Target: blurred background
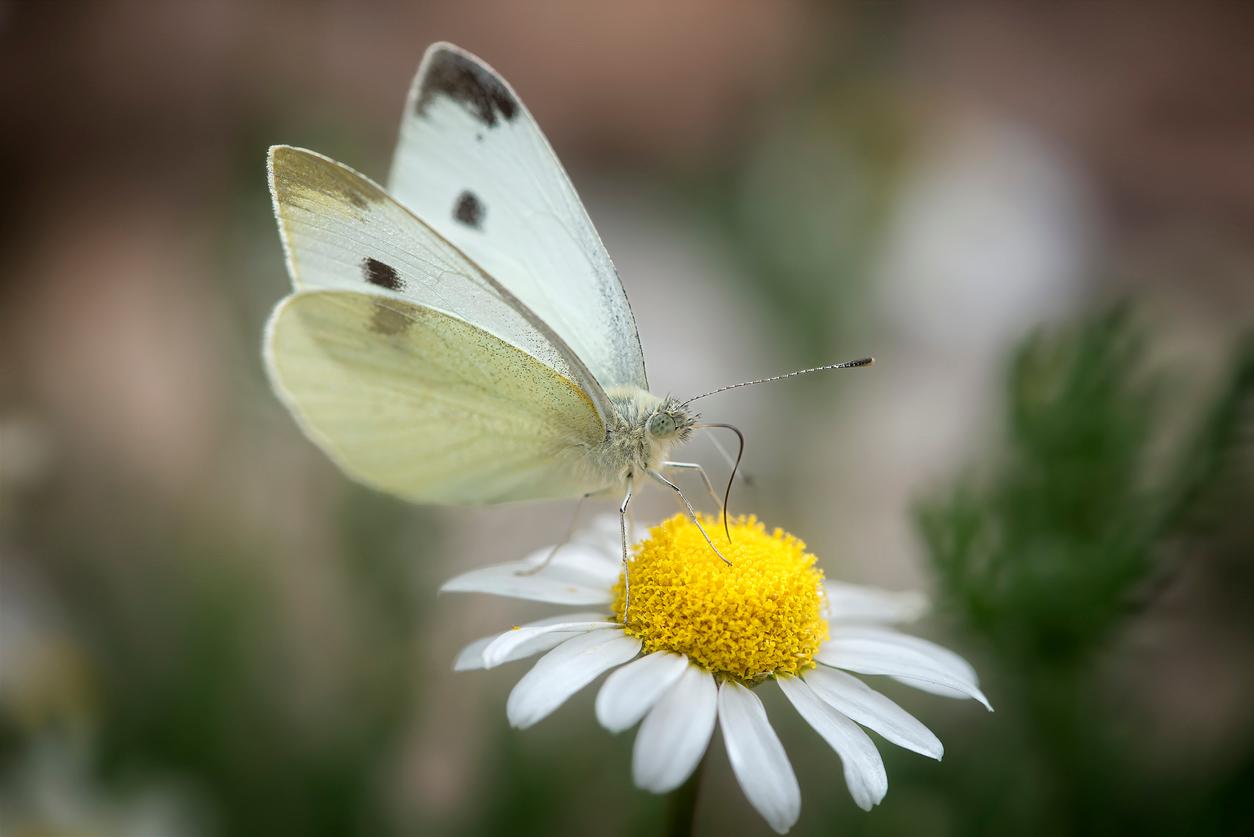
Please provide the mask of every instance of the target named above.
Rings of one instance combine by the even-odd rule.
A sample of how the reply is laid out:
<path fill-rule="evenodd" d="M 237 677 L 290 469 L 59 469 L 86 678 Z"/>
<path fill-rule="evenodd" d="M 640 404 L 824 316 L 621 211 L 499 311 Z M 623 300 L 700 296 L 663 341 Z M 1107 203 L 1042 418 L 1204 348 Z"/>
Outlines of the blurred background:
<path fill-rule="evenodd" d="M 590 688 L 532 731 L 509 730 L 503 701 L 524 666 L 453 675 L 450 664 L 462 643 L 550 611 L 483 597 L 436 596 L 441 580 L 470 568 L 513 559 L 561 536 L 574 504 L 467 511 L 411 507 L 351 485 L 304 439 L 268 389 L 259 358 L 261 324 L 288 286 L 265 183 L 264 150 L 275 142 L 311 147 L 383 180 L 406 91 L 426 44 L 447 38 L 480 54 L 515 84 L 563 159 L 618 267 L 636 313 L 655 391 L 688 395 L 741 379 L 873 353 L 875 368 L 739 391 L 703 401 L 705 416 L 743 427 L 752 482 L 732 503 L 806 539 L 830 578 L 931 591 L 937 606 L 916 631 L 960 650 L 976 664 L 996 711 L 885 686 L 946 742 L 942 765 L 883 744 L 891 792 L 869 815 L 851 804 L 835 757 L 769 689 L 762 693 L 803 785 L 802 835 L 1254 834 L 1254 118 L 1254 5 L 1232 2 L 893 3 L 749 2 L 129 2 L 125 0 L 0 0 L 0 833 L 7 835 L 652 835 L 664 826 L 668 801 L 631 787 L 630 737 L 596 729 Z M 741 796 L 717 740 L 696 811 L 696 834 L 769 832 Z M 643 496 L 645 521 L 673 512 L 667 497 Z M 725 476 L 723 461 L 698 441 L 691 454 Z"/>

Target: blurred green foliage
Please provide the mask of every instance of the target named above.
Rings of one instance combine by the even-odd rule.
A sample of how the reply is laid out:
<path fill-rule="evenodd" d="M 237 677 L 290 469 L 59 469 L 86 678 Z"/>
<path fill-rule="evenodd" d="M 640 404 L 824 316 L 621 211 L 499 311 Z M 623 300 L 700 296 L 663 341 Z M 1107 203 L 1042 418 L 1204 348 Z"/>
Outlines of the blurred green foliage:
<path fill-rule="evenodd" d="M 1055 668 L 1083 664 L 1127 614 L 1127 598 L 1154 565 L 1152 550 L 1163 525 L 1164 493 L 1148 472 L 1151 446 L 1163 417 L 1160 382 L 1136 367 L 1144 352 L 1143 337 L 1129 325 L 1123 313 L 1105 316 L 1064 337 L 1035 336 L 1015 353 L 1007 387 L 1006 445 L 991 477 L 978 487 L 964 484 L 943 500 L 925 504 L 919 518 L 943 590 L 959 604 L 971 628 L 983 636 L 1008 662 L 1029 660 Z"/>
<path fill-rule="evenodd" d="M 319 673 L 320 637 L 293 637 L 270 553 L 276 548 L 266 537 L 221 529 L 181 502 L 157 503 L 118 484 L 92 498 L 90 506 L 77 507 L 74 490 L 55 495 L 58 506 L 27 517 L 26 539 L 41 544 L 45 562 L 93 662 L 88 712 L 92 781 L 117 791 L 159 779 L 181 794 L 166 801 L 185 806 L 193 829 L 179 834 L 270 835 L 388 834 L 393 825 L 383 793 L 409 718 L 421 709 L 413 675 L 418 658 L 421 613 L 413 576 L 416 557 L 407 533 L 431 523 L 411 507 L 348 484 L 332 506 L 341 542 L 331 550 L 341 561 L 329 569 L 348 594 L 341 600 L 350 610 L 332 617 L 351 626 L 349 659 L 327 659 Z M 20 770 L 26 749 L 21 729 L 0 737 L 0 778 Z M 53 717 L 35 740 L 78 736 L 62 719 Z M 73 529 L 59 522 L 79 509 Z M 438 532 L 428 531 L 426 542 L 438 547 Z M 138 519 L 128 512 L 141 506 L 149 513 Z M 319 677 L 336 677 L 329 687 Z"/>
<path fill-rule="evenodd" d="M 1254 758 L 1254 728 L 1236 732 L 1227 771 L 1210 772 L 1153 763 L 1155 734 L 1137 708 L 1132 684 L 1109 681 L 1110 653 L 1181 574 L 1183 561 L 1211 561 L 1213 572 L 1254 555 L 1254 525 L 1229 519 L 1232 510 L 1254 508 L 1249 469 L 1254 411 L 1254 339 L 1235 352 L 1231 371 L 1212 403 L 1183 418 L 1193 430 L 1172 433 L 1182 405 L 1180 381 L 1145 368 L 1146 334 L 1122 308 L 1090 319 L 1066 332 L 1031 336 L 1014 354 L 1005 385 L 1004 443 L 982 472 L 920 504 L 917 519 L 950 617 L 982 647 L 998 713 L 993 723 L 974 729 L 982 752 L 949 767 L 942 779 L 952 792 L 947 804 L 959 811 L 989 812 L 965 821 L 965 834 L 1192 833 L 1247 833 L 1254 822 L 1254 797 L 1247 792 Z M 1254 593 L 1247 572 L 1232 604 Z"/>

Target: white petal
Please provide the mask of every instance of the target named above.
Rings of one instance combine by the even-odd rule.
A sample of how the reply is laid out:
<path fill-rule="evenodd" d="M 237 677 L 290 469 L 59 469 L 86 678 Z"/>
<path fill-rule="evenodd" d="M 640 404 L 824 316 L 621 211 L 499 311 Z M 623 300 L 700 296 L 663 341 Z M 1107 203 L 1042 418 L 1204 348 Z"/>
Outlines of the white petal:
<path fill-rule="evenodd" d="M 938 760 L 943 756 L 943 745 L 929 729 L 894 702 L 851 675 L 828 668 L 818 668 L 803 675 L 803 679 L 822 700 L 835 710 L 879 734 L 889 741 L 910 750 Z"/>
<path fill-rule="evenodd" d="M 605 671 L 630 660 L 640 651 L 640 641 L 617 630 L 597 630 L 570 639 L 547 653 L 515 686 L 507 701 L 507 715 L 512 726 L 526 728 L 538 722 L 555 710 L 571 696 Z"/>
<path fill-rule="evenodd" d="M 621 572 L 621 543 L 618 514 L 598 516 L 586 526 L 576 531 L 567 543 L 561 546 L 544 572 L 572 570 L 580 572 L 593 579 L 598 586 L 612 587 Z M 532 566 L 542 564 L 553 548 L 546 547 L 531 553 L 524 561 Z"/>
<path fill-rule="evenodd" d="M 916 651 L 927 656 L 952 672 L 954 676 L 960 677 L 973 685 L 979 686 L 978 674 L 972 665 L 955 652 L 928 640 L 885 627 L 868 625 L 839 625 L 833 629 L 832 634 L 834 638 L 866 639 L 885 642 Z"/>
<path fill-rule="evenodd" d="M 634 661 L 614 671 L 606 680 L 599 692 L 596 701 L 596 715 L 601 724 L 610 731 L 616 733 L 627 729 L 635 724 L 649 711 L 662 695 L 683 673 L 687 666 L 687 658 L 683 655 L 667 652 L 657 652 Z"/>
<path fill-rule="evenodd" d="M 689 664 L 683 671 L 680 677 L 663 695 L 645 718 L 634 742 L 633 757 L 633 777 L 635 784 L 643 789 L 657 793 L 665 793 L 679 787 L 692 773 L 707 748 L 716 721 L 717 691 L 712 675 Z"/>
<path fill-rule="evenodd" d="M 470 643 L 461 650 L 454 663 L 454 671 L 476 670 L 485 668 L 482 652 L 501 634 L 493 634 Z M 554 632 L 539 636 L 534 641 L 517 646 L 502 662 L 507 662 L 527 657 L 550 649 L 570 638 L 569 634 Z M 576 622 L 596 620 L 602 618 L 604 614 L 594 613 L 569 613 L 530 622 L 522 627 L 537 627 L 568 622 Z"/>
<path fill-rule="evenodd" d="M 964 700 L 970 696 L 964 692 L 951 688 L 927 681 L 902 677 L 893 677 L 893 679 L 903 684 L 927 693 L 946 698 Z"/>
<path fill-rule="evenodd" d="M 621 538 L 619 518 L 617 514 L 596 516 L 587 527 L 578 530 L 570 542 L 584 549 L 582 560 L 586 562 L 586 566 L 589 571 L 609 573 L 612 579 L 616 579 L 621 569 Z"/>
<path fill-rule="evenodd" d="M 979 701 L 991 711 L 991 706 L 979 688 L 970 679 L 965 671 L 956 670 L 947 660 L 925 652 L 919 648 L 873 638 L 848 638 L 838 632 L 836 637 L 823 644 L 815 656 L 816 660 L 826 665 L 868 675 L 886 675 L 902 679 L 911 685 L 917 681 L 954 690 Z"/>
<path fill-rule="evenodd" d="M 480 669 L 484 668 L 482 652 L 496 638 L 497 634 L 477 639 L 463 647 L 454 661 L 453 668 L 455 672 Z M 561 636 L 557 633 L 552 636 Z"/>
<path fill-rule="evenodd" d="M 611 601 L 611 589 L 614 577 L 606 578 L 604 573 L 590 571 L 573 546 L 563 548 L 549 565 L 539 572 L 527 573 L 538 565 L 548 553 L 548 548 L 525 560 L 512 562 L 476 569 L 450 579 L 441 586 L 441 592 L 476 592 L 550 603 L 576 605 L 606 604 Z M 571 559 L 574 563 L 567 562 L 563 553 L 577 552 Z"/>
<path fill-rule="evenodd" d="M 719 689 L 718 712 L 728 757 L 738 781 L 748 800 L 778 834 L 786 833 L 799 818 L 801 802 L 799 786 L 782 745 L 770 725 L 760 700 L 750 690 L 735 682 L 725 681 Z"/>
<path fill-rule="evenodd" d="M 828 580 L 824 585 L 826 596 L 824 616 L 830 621 L 842 623 L 849 622 L 891 623 L 912 622 L 928 611 L 928 600 L 923 594 L 916 591 L 892 591 L 876 587 L 846 584 Z"/>
<path fill-rule="evenodd" d="M 779 677 L 776 682 L 799 713 L 837 753 L 842 762 L 846 784 L 856 804 L 864 810 L 869 810 L 884 798 L 888 786 L 887 775 L 880 755 L 871 739 L 851 720 L 828 706 L 803 679 L 791 677 Z"/>
<path fill-rule="evenodd" d="M 536 644 L 539 639 L 549 634 L 563 635 L 561 639 L 548 646 L 551 647 L 575 635 L 601 629 L 616 628 L 621 629 L 622 625 L 609 621 L 566 621 L 537 626 L 517 627 L 498 636 L 481 652 L 485 668 L 493 668 L 511 660 L 537 652 L 543 648 L 544 642 Z M 533 646 L 535 651 L 527 650 Z"/>

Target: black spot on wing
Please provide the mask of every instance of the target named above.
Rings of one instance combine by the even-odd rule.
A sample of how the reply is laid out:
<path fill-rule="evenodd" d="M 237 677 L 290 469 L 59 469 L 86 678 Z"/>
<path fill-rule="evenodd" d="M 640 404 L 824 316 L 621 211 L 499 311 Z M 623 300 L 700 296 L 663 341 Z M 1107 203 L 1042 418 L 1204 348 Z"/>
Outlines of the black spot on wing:
<path fill-rule="evenodd" d="M 487 209 L 474 193 L 469 191 L 463 191 L 457 199 L 453 211 L 453 215 L 456 220 L 465 225 L 480 230 Z"/>
<path fill-rule="evenodd" d="M 500 79 L 474 60 L 455 52 L 442 50 L 434 57 L 427 70 L 415 107 L 416 114 L 420 116 L 437 96 L 447 96 L 460 103 L 487 127 L 495 127 L 500 119 L 511 122 L 519 111 L 518 103 Z"/>
<path fill-rule="evenodd" d="M 399 276 L 394 268 L 373 258 L 368 257 L 362 260 L 363 275 L 368 282 L 374 285 L 395 291 L 403 290 L 405 286 L 404 282 Z"/>

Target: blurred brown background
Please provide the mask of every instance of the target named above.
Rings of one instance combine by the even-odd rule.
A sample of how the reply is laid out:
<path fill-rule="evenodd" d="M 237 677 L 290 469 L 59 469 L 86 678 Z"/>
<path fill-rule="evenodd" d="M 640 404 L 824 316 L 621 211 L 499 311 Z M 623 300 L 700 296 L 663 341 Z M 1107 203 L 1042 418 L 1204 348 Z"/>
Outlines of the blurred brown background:
<path fill-rule="evenodd" d="M 712 398 L 705 413 L 745 427 L 755 485 L 732 500 L 805 537 L 831 576 L 889 586 L 929 585 L 909 505 L 998 443 L 996 407 L 1007 352 L 1034 327 L 1070 322 L 1115 300 L 1133 300 L 1152 361 L 1175 373 L 1176 428 L 1222 379 L 1224 358 L 1254 314 L 1254 5 L 1234 2 L 894 3 L 746 2 L 153 2 L 0 0 L 0 726 L 0 828 L 44 822 L 66 834 L 590 833 L 652 833 L 664 803 L 629 787 L 628 742 L 594 731 L 587 694 L 532 732 L 508 731 L 502 703 L 518 671 L 452 675 L 458 645 L 530 614 L 496 601 L 435 597 L 440 580 L 467 567 L 507 560 L 560 535 L 571 508 L 413 509 L 351 486 L 304 440 L 268 390 L 259 359 L 261 323 L 288 286 L 264 182 L 264 149 L 275 142 L 311 147 L 383 180 L 405 92 L 427 43 L 448 39 L 485 57 L 520 91 L 566 165 L 618 266 L 637 316 L 655 387 L 680 394 L 845 357 L 876 354 L 875 370 Z M 1242 763 L 1252 689 L 1248 635 L 1207 597 L 1231 580 L 1212 567 L 1187 572 L 1124 635 L 1103 675 L 1148 725 L 1146 756 L 1203 778 Z M 845 799 L 831 755 L 803 735 L 784 735 L 805 792 L 801 833 L 997 833 L 1015 821 L 945 803 L 933 784 L 958 761 L 998 762 L 998 752 L 961 744 L 968 725 L 1010 723 L 919 700 L 906 704 L 940 731 L 949 749 L 944 766 L 888 769 L 893 789 L 881 810 L 863 816 Z M 764 832 L 716 759 L 699 813 L 698 834 L 744 826 Z M 1247 767 L 1224 780 L 1249 791 Z"/>

